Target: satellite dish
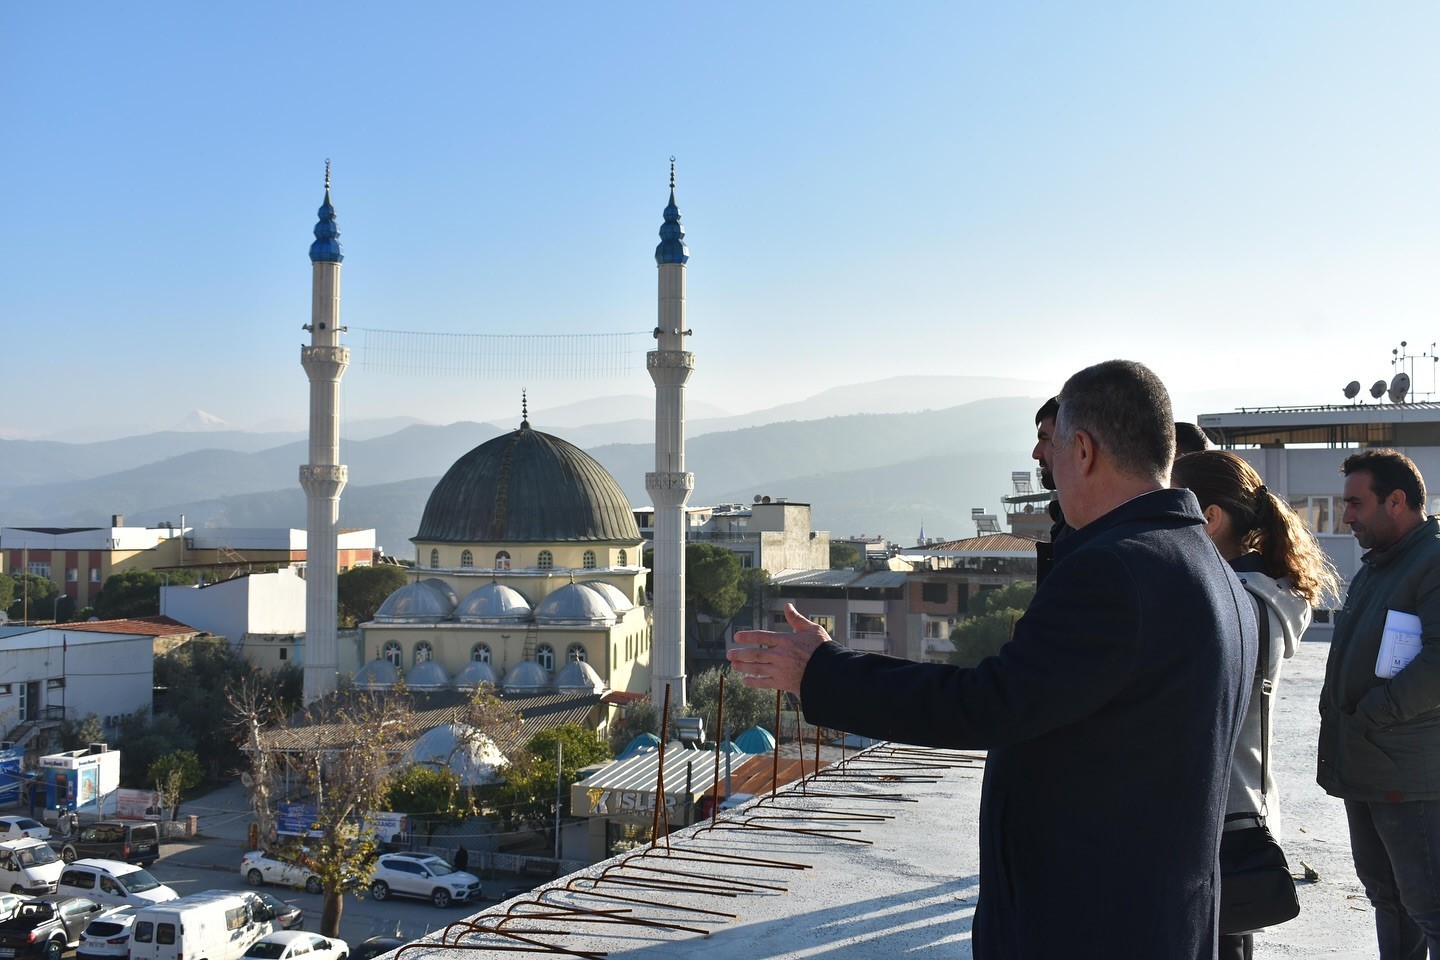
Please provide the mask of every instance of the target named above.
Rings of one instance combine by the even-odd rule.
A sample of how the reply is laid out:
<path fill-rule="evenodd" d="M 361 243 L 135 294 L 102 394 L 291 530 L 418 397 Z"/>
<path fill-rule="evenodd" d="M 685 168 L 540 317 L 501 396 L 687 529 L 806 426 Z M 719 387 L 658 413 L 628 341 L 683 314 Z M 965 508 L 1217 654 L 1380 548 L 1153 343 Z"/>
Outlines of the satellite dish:
<path fill-rule="evenodd" d="M 253 786 L 253 778 L 251 774 L 247 772 L 242 772 L 239 779 L 244 787 L 249 788 Z"/>
<path fill-rule="evenodd" d="M 1370 393 L 1373 398 L 1378 399 L 1386 393 L 1387 385 L 1384 380 L 1377 380 L 1370 389 Z"/>
<path fill-rule="evenodd" d="M 755 494 L 753 500 L 754 503 L 760 503 L 762 499 L 761 495 Z"/>
<path fill-rule="evenodd" d="M 1344 387 L 1344 396 L 1348 399 L 1352 399 L 1357 396 L 1361 388 L 1360 381 L 1353 380 Z"/>
<path fill-rule="evenodd" d="M 1404 401 L 1410 389 L 1410 376 L 1403 371 L 1395 375 L 1390 384 L 1388 392 L 1388 397 L 1392 403 L 1399 403 Z"/>

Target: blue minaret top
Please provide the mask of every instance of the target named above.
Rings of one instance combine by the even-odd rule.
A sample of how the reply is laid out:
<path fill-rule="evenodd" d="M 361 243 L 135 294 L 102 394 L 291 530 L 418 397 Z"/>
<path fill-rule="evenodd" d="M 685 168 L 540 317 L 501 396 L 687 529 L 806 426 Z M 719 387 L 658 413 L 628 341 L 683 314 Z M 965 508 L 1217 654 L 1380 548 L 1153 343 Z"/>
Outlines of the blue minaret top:
<path fill-rule="evenodd" d="M 675 158 L 671 156 L 670 192 L 669 203 L 664 211 L 664 221 L 659 231 L 661 241 L 655 252 L 655 258 L 658 266 L 670 263 L 685 264 L 688 260 L 688 250 L 684 241 L 684 231 L 675 197 Z"/>
<path fill-rule="evenodd" d="M 326 164 L 324 200 L 318 211 L 318 221 L 314 229 L 315 240 L 311 245 L 309 255 L 312 262 L 324 262 L 341 263 L 343 259 L 342 247 L 339 241 L 340 232 L 337 225 L 335 211 L 330 198 L 330 162 L 327 158 Z"/>

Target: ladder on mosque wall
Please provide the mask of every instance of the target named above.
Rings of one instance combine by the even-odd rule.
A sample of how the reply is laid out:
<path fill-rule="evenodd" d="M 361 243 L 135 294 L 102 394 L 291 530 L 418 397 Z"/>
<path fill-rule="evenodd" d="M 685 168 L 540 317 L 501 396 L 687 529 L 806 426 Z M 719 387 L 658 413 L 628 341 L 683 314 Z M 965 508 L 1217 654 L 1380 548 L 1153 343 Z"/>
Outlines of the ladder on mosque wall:
<path fill-rule="evenodd" d="M 523 659 L 527 661 L 535 659 L 538 636 L 538 625 L 532 622 L 526 628 L 525 640 L 523 652 Z"/>

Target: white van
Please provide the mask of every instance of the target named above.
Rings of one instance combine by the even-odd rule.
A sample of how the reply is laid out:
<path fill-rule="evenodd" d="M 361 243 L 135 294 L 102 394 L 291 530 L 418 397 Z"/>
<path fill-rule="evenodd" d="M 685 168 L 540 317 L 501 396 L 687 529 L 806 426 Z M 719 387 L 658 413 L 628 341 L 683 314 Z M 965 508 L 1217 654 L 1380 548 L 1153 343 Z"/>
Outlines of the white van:
<path fill-rule="evenodd" d="M 57 894 L 87 897 L 107 906 L 128 906 L 142 907 L 175 899 L 179 896 L 173 889 L 159 882 L 146 869 L 122 861 L 102 859 L 82 858 L 64 866 L 57 885 Z"/>
<path fill-rule="evenodd" d="M 272 911 L 254 894 L 247 891 L 208 890 L 137 910 L 131 932 L 129 954 L 130 960 L 216 960 L 238 960 L 253 943 L 277 928 Z"/>
<path fill-rule="evenodd" d="M 55 894 L 58 880 L 64 865 L 60 857 L 45 841 L 29 838 L 0 843 L 0 890 L 33 895 Z"/>

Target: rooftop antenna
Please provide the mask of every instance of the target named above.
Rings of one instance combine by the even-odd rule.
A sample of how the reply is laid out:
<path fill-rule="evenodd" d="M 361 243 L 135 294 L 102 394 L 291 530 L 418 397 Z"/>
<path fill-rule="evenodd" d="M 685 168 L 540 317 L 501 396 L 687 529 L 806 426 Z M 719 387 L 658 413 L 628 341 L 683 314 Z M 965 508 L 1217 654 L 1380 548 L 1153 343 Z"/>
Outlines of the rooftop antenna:
<path fill-rule="evenodd" d="M 1436 364 L 1440 362 L 1440 353 L 1437 353 L 1436 343 L 1432 342 L 1428 350 L 1417 354 L 1407 353 L 1407 341 L 1401 341 L 1399 347 L 1392 350 L 1392 368 L 1399 368 L 1396 377 L 1392 378 L 1390 390 L 1392 402 L 1403 402 L 1412 391 L 1415 381 L 1415 360 L 1431 360 L 1431 375 L 1432 385 L 1426 396 L 1433 396 L 1436 391 Z M 1395 399 L 1395 391 L 1400 375 L 1405 377 L 1405 392 L 1401 394 L 1400 399 Z"/>

